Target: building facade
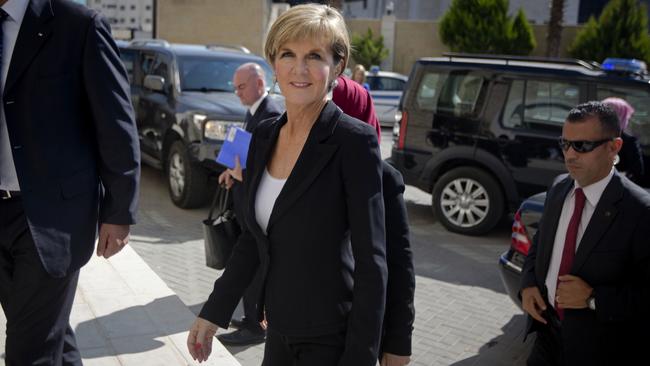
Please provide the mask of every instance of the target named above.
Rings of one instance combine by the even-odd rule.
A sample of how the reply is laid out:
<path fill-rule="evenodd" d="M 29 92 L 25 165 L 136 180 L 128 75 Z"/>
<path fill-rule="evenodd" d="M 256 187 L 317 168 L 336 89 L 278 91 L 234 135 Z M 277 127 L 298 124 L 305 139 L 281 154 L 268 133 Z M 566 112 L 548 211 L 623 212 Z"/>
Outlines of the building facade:
<path fill-rule="evenodd" d="M 154 8 L 154 0 L 85 0 L 88 6 L 101 12 L 107 18 L 111 25 L 115 37 L 121 39 L 144 38 L 151 38 L 153 30 Z"/>

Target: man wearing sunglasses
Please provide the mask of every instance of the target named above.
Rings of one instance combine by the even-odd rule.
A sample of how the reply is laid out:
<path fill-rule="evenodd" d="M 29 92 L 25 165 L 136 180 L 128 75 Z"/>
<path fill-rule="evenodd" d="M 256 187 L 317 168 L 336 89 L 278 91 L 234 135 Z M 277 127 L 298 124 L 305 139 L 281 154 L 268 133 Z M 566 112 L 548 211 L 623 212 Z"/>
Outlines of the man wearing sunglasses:
<path fill-rule="evenodd" d="M 650 195 L 614 169 L 614 160 L 622 146 L 621 133 L 617 115 L 611 108 L 599 102 L 589 102 L 578 106 L 571 110 L 565 122 L 559 144 L 562 150 L 569 175 L 555 184 L 548 192 L 541 221 L 523 268 L 521 297 L 524 310 L 529 315 L 526 333 L 536 332 L 536 339 L 527 363 L 532 366 L 541 365 L 632 365 L 647 357 L 641 340 L 647 340 L 647 314 L 650 307 Z"/>

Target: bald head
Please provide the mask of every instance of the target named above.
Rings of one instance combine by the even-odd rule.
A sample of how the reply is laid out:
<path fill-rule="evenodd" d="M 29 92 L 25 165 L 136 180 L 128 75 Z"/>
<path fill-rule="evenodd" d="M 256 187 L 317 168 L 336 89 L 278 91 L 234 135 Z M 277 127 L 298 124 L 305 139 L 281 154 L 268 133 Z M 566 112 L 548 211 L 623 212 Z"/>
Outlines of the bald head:
<path fill-rule="evenodd" d="M 260 65 L 251 62 L 240 65 L 236 70 L 233 77 L 233 83 L 236 95 L 240 98 L 242 104 L 249 107 L 262 97 L 266 89 L 265 76 L 263 69 Z"/>

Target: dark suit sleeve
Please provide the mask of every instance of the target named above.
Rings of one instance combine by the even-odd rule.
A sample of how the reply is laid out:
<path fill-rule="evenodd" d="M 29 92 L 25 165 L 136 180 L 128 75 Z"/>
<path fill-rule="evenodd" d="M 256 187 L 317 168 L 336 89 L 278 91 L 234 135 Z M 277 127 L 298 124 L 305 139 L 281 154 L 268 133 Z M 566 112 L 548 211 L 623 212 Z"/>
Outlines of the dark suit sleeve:
<path fill-rule="evenodd" d="M 213 290 L 200 312 L 198 316 L 215 324 L 224 329 L 228 328 L 233 313 L 245 291 L 248 286 L 252 281 L 260 262 L 255 240 L 244 224 L 243 232 L 239 237 L 227 266 L 222 276 L 217 279 L 214 284 Z"/>
<path fill-rule="evenodd" d="M 519 297 L 521 298 L 521 290 L 529 287 L 538 286 L 535 274 L 535 265 L 539 243 L 539 229 L 533 237 L 531 246 L 527 255 L 522 269 L 521 282 Z"/>
<path fill-rule="evenodd" d="M 647 313 L 650 308 L 650 246 L 649 242 L 650 234 L 650 207 L 645 207 L 645 212 L 641 213 L 632 240 L 632 261 L 628 263 L 630 276 L 626 279 L 617 283 L 621 285 L 613 286 L 595 286 L 594 290 L 596 301 L 596 314 L 598 319 L 603 322 L 630 321 L 634 322 L 647 318 Z"/>
<path fill-rule="evenodd" d="M 114 224 L 134 224 L 137 204 L 140 167 L 140 152 L 127 75 L 119 56 L 119 52 L 112 38 L 109 26 L 101 16 L 95 14 L 88 27 L 83 53 L 83 80 L 86 96 L 93 119 L 99 160 L 99 173 L 104 190 L 104 194 L 100 205 L 100 222 Z"/>
<path fill-rule="evenodd" d="M 383 192 L 386 220 L 386 255 L 388 271 L 388 276 L 386 302 L 386 308 L 384 320 L 384 335 L 382 341 L 382 351 L 393 354 L 404 356 L 411 356 L 411 341 L 415 314 L 414 303 L 415 280 L 412 256 L 410 245 L 408 219 L 406 207 L 403 197 L 403 193 L 405 189 L 404 183 L 400 173 L 383 161 L 384 168 L 383 181 Z"/>
<path fill-rule="evenodd" d="M 226 329 L 229 325 L 233 312 L 248 286 L 252 281 L 260 264 L 260 259 L 255 239 L 248 229 L 248 225 L 244 224 L 240 235 L 223 274 L 215 281 L 213 290 L 198 316 Z M 244 184 L 239 187 L 243 201 L 238 204 L 242 210 L 238 213 L 245 217 L 246 194 L 248 190 L 249 181 L 244 178 Z M 253 133 L 247 156 L 255 156 L 256 138 L 257 134 Z M 254 163 L 253 159 L 247 159 L 246 171 L 251 171 Z M 243 222 L 244 217 L 238 217 Z"/>
<path fill-rule="evenodd" d="M 353 300 L 352 307 L 348 320 L 345 350 L 339 363 L 340 366 L 374 366 L 377 360 L 379 343 L 384 312 L 387 275 L 385 254 L 384 209 L 382 193 L 382 171 L 380 154 L 376 136 L 371 127 L 364 124 L 358 124 L 355 128 L 355 132 L 343 146 L 343 176 L 351 235 L 351 244 L 355 262 Z"/>

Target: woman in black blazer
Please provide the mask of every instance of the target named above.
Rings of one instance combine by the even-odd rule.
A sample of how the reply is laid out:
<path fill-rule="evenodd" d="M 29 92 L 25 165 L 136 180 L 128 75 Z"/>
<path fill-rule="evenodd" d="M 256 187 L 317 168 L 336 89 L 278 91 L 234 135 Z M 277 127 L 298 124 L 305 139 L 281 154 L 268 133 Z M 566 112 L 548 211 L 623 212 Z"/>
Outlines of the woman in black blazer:
<path fill-rule="evenodd" d="M 385 253 L 384 206 L 382 196 L 382 168 L 377 138 L 372 127 L 342 113 L 339 108 L 327 99 L 327 94 L 345 67 L 349 54 L 348 34 L 343 18 L 335 9 L 322 5 L 309 4 L 293 7 L 279 17 L 270 30 L 265 47 L 266 56 L 273 66 L 277 80 L 284 96 L 287 112 L 278 119 L 260 124 L 253 134 L 247 162 L 247 178 L 244 183 L 248 199 L 246 216 L 247 230 L 242 234 L 224 273 L 215 283 L 214 289 L 190 331 L 188 346 L 193 357 L 201 362 L 210 355 L 212 338 L 218 327 L 227 327 L 239 299 L 259 267 L 263 273 L 265 286 L 259 297 L 258 320 L 265 314 L 268 326 L 263 366 L 308 366 L 327 365 L 372 366 L 376 364 L 384 312 L 387 275 Z"/>

